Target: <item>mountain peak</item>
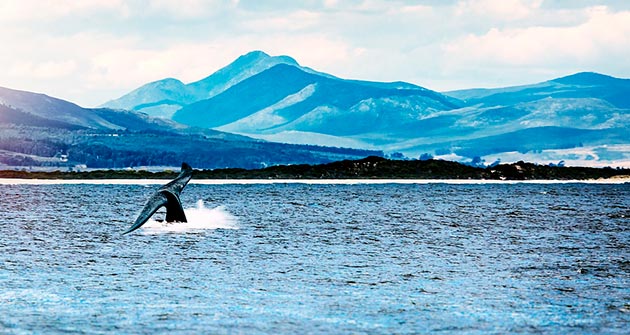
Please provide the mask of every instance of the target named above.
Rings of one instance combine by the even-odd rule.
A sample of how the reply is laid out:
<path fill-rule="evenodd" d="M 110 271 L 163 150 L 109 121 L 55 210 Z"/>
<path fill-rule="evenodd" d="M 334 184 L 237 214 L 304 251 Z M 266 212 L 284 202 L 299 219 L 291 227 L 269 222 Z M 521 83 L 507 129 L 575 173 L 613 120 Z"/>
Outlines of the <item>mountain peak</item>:
<path fill-rule="evenodd" d="M 594 72 L 580 72 L 571 75 L 559 78 L 552 80 L 554 82 L 563 84 L 574 85 L 604 85 L 625 80 L 602 74 Z"/>
<path fill-rule="evenodd" d="M 146 84 L 138 88 L 118 99 L 112 100 L 100 106 L 109 108 L 134 110 L 139 105 L 165 100 L 180 101 L 190 101 L 191 99 L 190 94 L 185 91 L 185 86 L 180 80 L 173 78 L 167 78 L 155 81 Z"/>
<path fill-rule="evenodd" d="M 141 89 L 149 87 L 153 87 L 163 89 L 177 89 L 182 86 L 184 85 L 180 80 L 173 78 L 167 78 L 163 79 L 151 82 L 140 87 L 139 89 Z"/>
<path fill-rule="evenodd" d="M 223 69 L 244 69 L 242 68 L 261 66 L 266 69 L 276 64 L 280 63 L 284 63 L 296 66 L 300 65 L 292 58 L 288 56 L 271 56 L 264 52 L 259 50 L 253 51 L 240 56 L 237 59 Z"/>
<path fill-rule="evenodd" d="M 238 57 L 234 63 L 241 62 L 245 62 L 252 63 L 256 62 L 272 60 L 276 60 L 281 63 L 285 63 L 297 66 L 299 65 L 295 59 L 289 56 L 284 55 L 276 56 L 271 56 L 263 51 L 259 50 L 255 50 L 247 53 Z"/>
<path fill-rule="evenodd" d="M 179 79 L 168 78 L 148 83 L 117 99 L 112 100 L 102 105 L 104 107 L 142 111 L 154 116 L 172 115 L 175 107 L 185 105 L 217 95 L 239 82 L 278 64 L 299 65 L 294 59 L 288 56 L 271 56 L 259 49 L 242 55 L 231 63 L 212 74 L 198 81 L 185 85 Z M 143 110 L 148 107 L 151 110 Z"/>
<path fill-rule="evenodd" d="M 286 64 L 294 66 L 299 66 L 295 60 L 287 56 L 271 56 L 262 51 L 252 51 L 239 57 L 233 62 L 217 71 L 211 75 L 199 81 L 187 85 L 198 98 L 199 101 L 219 94 L 235 84 L 252 76 L 270 68 L 278 64 Z"/>
<path fill-rule="evenodd" d="M 238 57 L 239 58 L 250 59 L 267 58 L 271 57 L 271 56 L 264 52 L 260 50 L 254 50 Z"/>

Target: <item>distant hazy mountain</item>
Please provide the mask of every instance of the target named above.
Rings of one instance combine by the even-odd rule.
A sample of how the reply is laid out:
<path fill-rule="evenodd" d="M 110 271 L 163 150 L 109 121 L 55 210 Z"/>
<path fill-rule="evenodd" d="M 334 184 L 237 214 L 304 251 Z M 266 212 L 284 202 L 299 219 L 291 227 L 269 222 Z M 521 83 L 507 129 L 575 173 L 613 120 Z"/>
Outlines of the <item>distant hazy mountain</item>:
<path fill-rule="evenodd" d="M 538 84 L 494 89 L 473 89 L 445 93 L 466 102 L 467 107 L 455 112 L 459 115 L 456 123 L 462 133 L 469 131 L 469 135 L 454 137 L 446 141 L 424 141 L 399 149 L 409 152 L 430 152 L 447 153 L 466 157 L 486 156 L 488 160 L 502 159 L 513 160 L 517 158 L 537 161 L 563 160 L 584 165 L 598 165 L 617 164 L 630 166 L 630 80 L 616 78 L 600 74 L 584 72 L 544 82 Z"/>
<path fill-rule="evenodd" d="M 205 78 L 189 84 L 184 84 L 177 79 L 169 78 L 147 84 L 117 99 L 104 103 L 102 107 L 140 111 L 152 116 L 170 118 L 175 111 L 184 106 L 194 102 L 210 98 L 224 91 L 239 82 L 278 64 L 285 64 L 298 65 L 293 59 L 287 56 L 272 57 L 261 51 L 254 51 L 240 57 L 230 64 Z"/>
<path fill-rule="evenodd" d="M 593 98 L 603 100 L 618 108 L 630 108 L 630 79 L 622 79 L 591 72 L 584 72 L 532 85 L 528 85 L 494 89 L 474 89 L 446 92 L 451 96 L 465 101 L 470 105 L 480 104 L 484 106 L 511 105 L 519 103 L 534 101 L 546 98 Z"/>
<path fill-rule="evenodd" d="M 99 131 L 142 131 L 151 130 L 167 132 L 171 131 L 178 132 L 190 127 L 162 118 L 153 118 L 141 113 L 123 110 L 113 110 L 105 108 L 90 109 L 81 107 L 73 103 L 42 94 L 16 90 L 0 87 L 0 107 L 5 111 L 0 117 L 2 124 L 9 125 L 41 126 L 53 128 L 76 129 Z M 204 129 L 203 133 L 209 136 L 222 133 Z M 229 135 L 243 140 L 242 136 Z"/>
<path fill-rule="evenodd" d="M 40 94 L 4 88 L 0 88 L 0 165 L 19 166 L 47 166 L 68 168 L 78 166 L 93 168 L 121 168 L 133 166 L 179 166 L 183 160 L 198 168 L 234 167 L 253 168 L 279 164 L 314 163 L 328 162 L 343 159 L 354 159 L 372 155 L 383 155 L 377 151 L 373 151 L 280 144 L 261 141 L 246 137 L 208 129 L 189 127 L 167 119 L 155 118 L 133 111 L 106 109 L 86 109 L 65 101 Z"/>
<path fill-rule="evenodd" d="M 75 104 L 41 94 L 9 89 L 0 87 L 0 105 L 13 110 L 13 116 L 20 112 L 22 116 L 32 115 L 39 119 L 47 119 L 52 120 L 76 127 L 93 128 L 103 128 L 114 129 L 118 127 L 94 113 L 89 112 Z M 7 117 L 6 122 L 10 121 Z M 27 121 L 28 117 L 23 120 Z"/>
<path fill-rule="evenodd" d="M 310 72 L 294 65 L 280 64 L 236 84 L 216 96 L 184 106 L 173 115 L 173 119 L 179 122 L 270 140 L 292 143 L 325 144 L 342 143 L 364 148 L 375 148 L 389 152 L 401 152 L 414 158 L 424 154 L 465 161 L 478 157 L 491 161 L 502 159 L 515 160 L 519 156 L 542 162 L 571 161 L 576 164 L 630 164 L 630 81 L 594 73 L 581 73 L 533 85 L 493 89 L 479 89 L 451 92 L 445 95 L 406 83 L 379 83 L 344 80 L 333 76 Z"/>
<path fill-rule="evenodd" d="M 221 129 L 225 131 L 253 134 L 267 134 L 285 131 L 301 131 L 340 136 L 363 134 L 367 132 L 406 131 L 419 121 L 427 111 L 447 110 L 459 107 L 454 101 L 438 93 L 420 87 L 408 85 L 401 89 L 391 84 L 381 84 L 344 80 L 307 72 L 296 66 L 280 64 L 236 84 L 217 96 L 188 105 L 176 112 L 173 119 L 181 123 Z M 402 104 L 412 108 L 401 107 Z"/>
<path fill-rule="evenodd" d="M 536 84 L 494 89 L 474 89 L 440 93 L 405 82 L 384 83 L 342 79 L 301 66 L 292 58 L 285 56 L 273 57 L 257 51 L 242 56 L 229 65 L 201 81 L 185 85 L 173 79 L 149 84 L 107 105 L 111 107 L 139 110 L 149 114 L 173 119 L 178 122 L 277 142 L 323 145 L 340 145 L 402 153 L 410 157 L 434 156 L 463 161 L 475 159 L 512 161 L 522 157 L 537 162 L 566 161 L 581 165 L 618 164 L 630 166 L 630 80 L 593 73 L 580 73 Z"/>
<path fill-rule="evenodd" d="M 586 165 L 630 165 L 630 80 L 594 73 L 584 72 L 536 84 L 493 89 L 474 89 L 440 93 L 415 85 L 402 82 L 386 83 L 344 79 L 304 67 L 288 56 L 270 56 L 258 50 L 242 56 L 224 68 L 197 82 L 185 84 L 175 79 L 166 79 L 146 85 L 104 105 L 112 108 L 143 112 L 147 115 L 161 117 L 165 123 L 176 121 L 179 128 L 183 124 L 277 142 L 312 145 L 343 146 L 404 154 L 409 157 L 429 156 L 462 161 L 513 161 L 522 159 L 543 163 L 565 161 L 569 164 Z M 115 127 L 126 114 L 122 111 L 105 117 L 102 113 L 82 114 L 68 113 L 79 106 L 65 108 L 66 117 L 57 120 L 83 126 Z"/>

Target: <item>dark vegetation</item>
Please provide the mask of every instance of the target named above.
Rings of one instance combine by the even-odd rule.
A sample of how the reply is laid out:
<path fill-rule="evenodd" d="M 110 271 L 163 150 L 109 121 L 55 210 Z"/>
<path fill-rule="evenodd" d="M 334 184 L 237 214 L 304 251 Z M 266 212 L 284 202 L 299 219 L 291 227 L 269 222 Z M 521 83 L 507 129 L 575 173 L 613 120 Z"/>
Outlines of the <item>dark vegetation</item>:
<path fill-rule="evenodd" d="M 207 170 L 195 170 L 194 179 L 465 179 L 514 180 L 581 180 L 607 178 L 630 175 L 630 169 L 549 166 L 520 162 L 484 168 L 465 165 L 455 162 L 436 160 L 389 160 L 381 157 L 372 156 L 359 160 L 344 160 L 331 163 L 314 165 L 281 165 L 258 169 L 231 168 Z M 151 172 L 140 170 L 98 170 L 87 172 L 37 172 L 15 171 L 0 171 L 0 178 L 51 179 L 170 179 L 177 175 L 178 171 Z"/>
<path fill-rule="evenodd" d="M 4 126 L 0 124 L 0 163 L 12 166 L 37 166 L 56 167 L 67 170 L 79 165 L 89 168 L 110 169 L 132 168 L 146 166 L 179 166 L 183 160 L 195 167 L 209 169 L 232 167 L 252 169 L 281 164 L 309 163 L 314 164 L 330 162 L 342 159 L 353 159 L 373 155 L 384 155 L 381 151 L 326 147 L 311 145 L 292 145 L 246 139 L 238 140 L 207 136 L 200 134 L 186 134 L 150 129 L 138 131 L 118 130 L 120 131 L 85 129 L 57 129 L 16 125 Z M 63 162 L 53 157 L 65 155 L 68 160 Z"/>
<path fill-rule="evenodd" d="M 327 163 L 344 159 L 357 159 L 372 155 L 383 156 L 383 151 L 325 147 L 314 145 L 297 145 L 268 142 L 233 134 L 177 124 L 169 120 L 151 118 L 144 114 L 131 111 L 106 109 L 86 109 L 65 101 L 29 92 L 0 88 L 0 164 L 19 168 L 44 167 L 48 170 L 120 169 L 153 166 L 179 166 L 183 160 L 200 169 L 211 169 L 231 167 L 254 169 L 268 166 L 304 163 L 311 164 Z"/>

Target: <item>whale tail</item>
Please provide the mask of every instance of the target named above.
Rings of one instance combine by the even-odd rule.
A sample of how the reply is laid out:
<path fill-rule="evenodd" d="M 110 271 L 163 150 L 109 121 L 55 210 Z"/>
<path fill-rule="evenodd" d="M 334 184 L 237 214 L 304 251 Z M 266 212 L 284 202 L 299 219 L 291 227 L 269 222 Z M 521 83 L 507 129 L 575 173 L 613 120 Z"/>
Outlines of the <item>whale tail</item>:
<path fill-rule="evenodd" d="M 181 171 L 177 178 L 163 186 L 152 195 L 148 200 L 132 226 L 125 231 L 123 235 L 130 233 L 144 225 L 156 211 L 162 207 L 166 207 L 166 222 L 188 222 L 184 212 L 179 195 L 192 177 L 192 168 L 186 163 L 182 163 Z"/>

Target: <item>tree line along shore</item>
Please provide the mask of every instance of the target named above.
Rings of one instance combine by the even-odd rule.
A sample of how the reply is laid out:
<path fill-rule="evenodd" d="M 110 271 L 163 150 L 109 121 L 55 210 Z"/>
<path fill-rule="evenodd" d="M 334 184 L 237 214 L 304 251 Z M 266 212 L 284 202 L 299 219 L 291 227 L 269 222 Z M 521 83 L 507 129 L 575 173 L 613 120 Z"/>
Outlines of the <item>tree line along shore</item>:
<path fill-rule="evenodd" d="M 431 159 L 427 160 L 392 160 L 380 157 L 371 156 L 360 160 L 346 160 L 323 164 L 313 165 L 304 164 L 296 165 L 280 165 L 257 169 L 230 168 L 206 170 L 195 170 L 193 178 L 198 179 L 451 179 L 506 180 L 582 180 L 630 177 L 630 168 L 609 168 L 553 166 L 521 162 L 484 167 L 472 166 L 455 162 Z M 123 169 L 121 170 L 67 171 L 38 172 L 10 170 L 0 170 L 0 178 L 43 179 L 170 179 L 175 177 L 180 171 L 170 170 L 152 172 L 144 170 Z"/>

